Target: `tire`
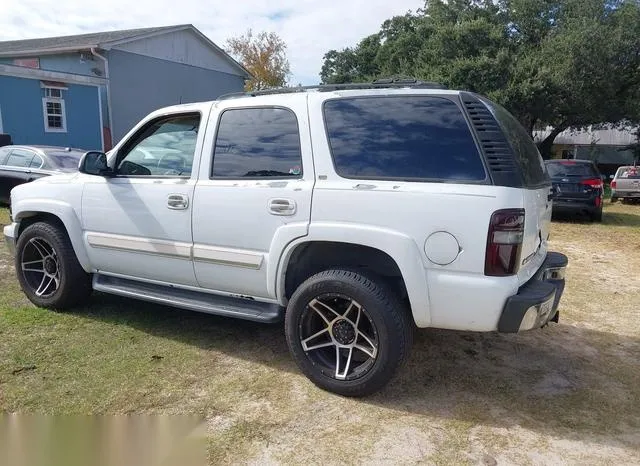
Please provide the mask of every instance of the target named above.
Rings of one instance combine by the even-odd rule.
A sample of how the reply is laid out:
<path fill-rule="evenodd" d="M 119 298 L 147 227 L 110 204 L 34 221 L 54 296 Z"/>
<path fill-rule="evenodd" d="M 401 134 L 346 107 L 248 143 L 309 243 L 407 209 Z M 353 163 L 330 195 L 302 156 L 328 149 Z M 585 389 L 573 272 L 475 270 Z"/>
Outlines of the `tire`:
<path fill-rule="evenodd" d="M 602 222 L 603 214 L 602 208 L 592 212 L 590 216 L 592 222 Z"/>
<path fill-rule="evenodd" d="M 68 236 L 63 227 L 47 222 L 37 222 L 27 227 L 19 236 L 16 246 L 15 264 L 18 280 L 23 291 L 31 302 L 40 307 L 59 310 L 68 309 L 86 300 L 92 292 L 90 275 L 84 271 L 78 261 Z"/>
<path fill-rule="evenodd" d="M 386 385 L 408 356 L 413 340 L 414 325 L 407 310 L 381 280 L 370 278 L 357 272 L 345 270 L 327 270 L 312 276 L 299 286 L 291 298 L 285 314 L 285 327 L 288 346 L 295 361 L 303 373 L 318 387 L 344 396 L 357 397 L 369 395 L 379 390 Z"/>
<path fill-rule="evenodd" d="M 615 203 L 618 199 L 617 197 L 611 197 L 610 201 L 611 203 Z"/>

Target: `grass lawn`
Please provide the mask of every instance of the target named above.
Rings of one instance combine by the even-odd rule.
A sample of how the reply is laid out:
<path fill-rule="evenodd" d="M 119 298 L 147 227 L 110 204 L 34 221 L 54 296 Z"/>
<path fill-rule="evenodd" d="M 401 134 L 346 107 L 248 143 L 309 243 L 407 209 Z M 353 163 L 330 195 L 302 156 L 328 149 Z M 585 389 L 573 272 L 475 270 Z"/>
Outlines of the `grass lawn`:
<path fill-rule="evenodd" d="M 316 389 L 297 369 L 289 357 L 281 325 L 264 325 L 215 317 L 96 293 L 86 307 L 62 314 L 35 308 L 25 299 L 15 279 L 12 260 L 0 244 L 0 411 L 60 414 L 199 414 L 206 419 L 211 463 L 370 463 L 499 464 L 631 464 L 640 462 L 640 205 L 607 204 L 602 225 L 564 219 L 553 223 L 550 247 L 569 255 L 570 263 L 559 324 L 520 335 L 479 334 L 429 330 L 419 331 L 410 361 L 384 391 L 368 399 L 345 399 Z M 0 211 L 0 223 L 8 223 L 7 210 Z"/>

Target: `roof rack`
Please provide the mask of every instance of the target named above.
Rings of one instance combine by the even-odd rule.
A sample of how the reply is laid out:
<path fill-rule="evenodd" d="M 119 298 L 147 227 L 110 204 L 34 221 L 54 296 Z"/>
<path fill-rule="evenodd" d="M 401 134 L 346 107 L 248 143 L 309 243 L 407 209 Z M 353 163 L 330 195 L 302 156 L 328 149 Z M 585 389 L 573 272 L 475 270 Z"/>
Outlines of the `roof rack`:
<path fill-rule="evenodd" d="M 322 84 L 317 85 L 275 88 L 249 92 L 239 92 L 226 94 L 219 96 L 217 100 L 224 100 L 245 97 L 252 97 L 264 95 L 295 93 L 311 91 L 326 92 L 341 90 L 375 89 L 396 88 L 429 89 L 446 89 L 445 86 L 439 83 L 419 80 L 411 78 L 395 79 L 379 79 L 369 83 Z"/>

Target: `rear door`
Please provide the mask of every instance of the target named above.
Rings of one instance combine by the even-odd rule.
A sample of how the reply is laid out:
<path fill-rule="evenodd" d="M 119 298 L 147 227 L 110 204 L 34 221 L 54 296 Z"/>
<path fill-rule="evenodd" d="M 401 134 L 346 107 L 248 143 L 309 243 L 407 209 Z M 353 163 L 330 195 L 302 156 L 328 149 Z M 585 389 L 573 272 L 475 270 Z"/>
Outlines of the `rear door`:
<path fill-rule="evenodd" d="M 282 106 L 282 96 L 277 96 L 272 99 L 260 97 L 260 105 L 249 107 L 240 105 L 232 100 L 220 102 L 211 114 L 205 146 L 214 150 L 203 154 L 199 179 L 195 189 L 193 207 L 193 255 L 196 278 L 200 286 L 209 290 L 268 299 L 276 299 L 276 289 L 267 285 L 275 283 L 275 273 L 280 253 L 289 242 L 307 234 L 311 210 L 311 200 L 314 178 L 306 99 L 293 98 L 286 106 Z"/>
<path fill-rule="evenodd" d="M 9 190 L 7 181 L 5 178 L 6 173 L 4 169 L 4 166 L 11 151 L 11 147 L 2 147 L 0 150 L 0 202 L 7 204 L 9 203 Z"/>
<path fill-rule="evenodd" d="M 36 153 L 30 150 L 21 148 L 13 148 L 10 153 L 5 164 L 0 167 L 0 184 L 2 187 L 2 197 L 8 200 L 12 188 L 16 186 L 33 180 L 31 164 L 35 156 L 36 158 Z"/>

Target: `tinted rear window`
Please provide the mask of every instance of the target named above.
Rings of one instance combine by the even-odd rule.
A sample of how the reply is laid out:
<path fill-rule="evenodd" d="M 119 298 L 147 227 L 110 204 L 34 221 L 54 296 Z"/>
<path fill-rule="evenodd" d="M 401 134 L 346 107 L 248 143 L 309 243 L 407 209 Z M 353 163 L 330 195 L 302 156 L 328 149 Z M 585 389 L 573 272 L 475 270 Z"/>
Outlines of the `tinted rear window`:
<path fill-rule="evenodd" d="M 511 146 L 516 156 L 516 161 L 522 172 L 524 180 L 525 186 L 530 187 L 535 187 L 549 183 L 549 177 L 545 168 L 544 162 L 532 138 L 516 118 L 511 115 L 508 111 L 499 105 L 485 99 L 481 99 L 488 107 L 502 127 L 504 134 Z"/>
<path fill-rule="evenodd" d="M 47 154 L 54 164 L 58 167 L 66 169 L 77 169 L 82 153 L 64 152 L 48 152 Z"/>
<path fill-rule="evenodd" d="M 640 179 L 640 168 L 636 167 L 630 167 L 626 168 L 622 168 L 617 175 L 618 178 L 629 179 Z"/>
<path fill-rule="evenodd" d="M 593 165 L 585 163 L 569 162 L 555 162 L 547 163 L 547 169 L 550 177 L 567 177 L 565 176 L 574 177 L 599 177 L 599 174 Z"/>
<path fill-rule="evenodd" d="M 453 102 L 445 98 L 421 96 L 399 96 L 395 97 L 355 98 L 330 100 L 324 103 L 324 113 L 329 142 L 336 170 L 340 176 L 348 178 L 371 178 L 415 180 L 481 181 L 486 179 L 485 169 L 468 125 L 459 107 Z"/>

